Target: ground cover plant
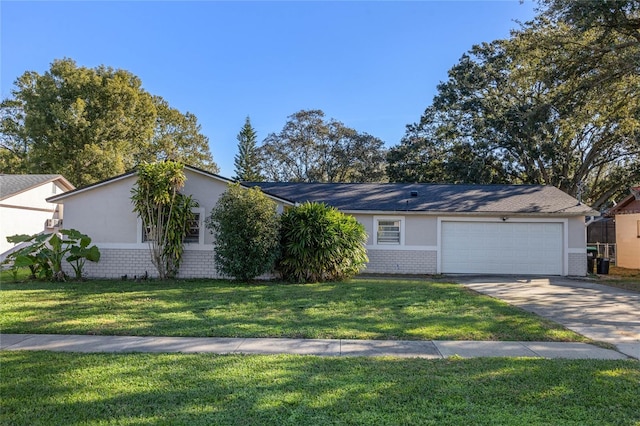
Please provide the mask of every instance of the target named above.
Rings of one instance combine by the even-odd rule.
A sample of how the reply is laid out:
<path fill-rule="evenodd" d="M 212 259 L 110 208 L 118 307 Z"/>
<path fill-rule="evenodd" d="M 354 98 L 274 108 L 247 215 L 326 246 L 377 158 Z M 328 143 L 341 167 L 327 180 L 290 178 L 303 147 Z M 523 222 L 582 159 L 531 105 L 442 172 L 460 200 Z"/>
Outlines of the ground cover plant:
<path fill-rule="evenodd" d="M 416 359 L 325 357 L 279 355 L 89 354 L 14 351 L 0 353 L 0 391 L 3 396 L 0 424 L 129 425 L 155 424 L 222 425 L 458 425 L 462 424 L 477 425 L 637 425 L 640 421 L 637 398 L 640 393 L 640 364 L 635 361 L 561 360 L 492 358 L 429 360 Z"/>
<path fill-rule="evenodd" d="M 0 329 L 5 333 L 189 336 L 331 338 L 368 339 L 453 340 L 574 341 L 585 341 L 585 338 L 549 321 L 492 298 L 474 293 L 457 284 L 422 280 L 359 279 L 346 282 L 307 284 L 260 283 L 251 284 L 209 280 L 151 281 L 98 281 L 59 283 L 28 282 L 24 283 L 3 283 L 0 289 Z"/>
<path fill-rule="evenodd" d="M 92 239 L 87 235 L 83 234 L 79 231 L 74 229 L 61 229 L 57 233 L 47 234 L 38 234 L 32 235 L 20 234 L 7 237 L 7 242 L 17 244 L 23 243 L 27 245 L 11 253 L 7 257 L 2 263 L 2 268 L 9 268 L 15 281 L 18 277 L 21 269 L 29 269 L 31 278 L 35 278 L 63 281 L 67 279 L 67 275 L 63 270 L 63 261 L 69 262 L 75 274 L 75 279 L 79 280 L 83 278 L 83 272 L 86 261 L 99 262 L 101 253 L 96 245 L 90 246 Z"/>

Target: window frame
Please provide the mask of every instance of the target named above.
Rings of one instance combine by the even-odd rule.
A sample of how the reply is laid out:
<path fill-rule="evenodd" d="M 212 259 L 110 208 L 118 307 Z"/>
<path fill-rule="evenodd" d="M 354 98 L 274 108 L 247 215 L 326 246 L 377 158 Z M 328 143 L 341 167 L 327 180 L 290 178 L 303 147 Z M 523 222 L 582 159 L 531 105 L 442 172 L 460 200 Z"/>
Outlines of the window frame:
<path fill-rule="evenodd" d="M 192 208 L 192 213 L 200 215 L 197 220 L 198 226 L 198 241 L 184 241 L 185 248 L 189 247 L 200 246 L 204 245 L 204 223 L 205 209 L 200 207 Z M 148 241 L 145 237 L 144 227 L 141 220 L 138 216 L 137 220 L 138 224 L 138 243 L 146 244 Z"/>
<path fill-rule="evenodd" d="M 191 212 L 198 215 L 197 221 L 198 227 L 198 241 L 184 241 L 185 246 L 190 245 L 200 245 L 204 244 L 204 208 L 193 208 Z"/>
<path fill-rule="evenodd" d="M 380 246 L 392 247 L 403 246 L 405 245 L 405 216 L 374 216 L 373 231 L 373 245 Z M 399 222 L 399 242 L 380 242 L 378 238 L 378 234 L 380 225 L 380 222 Z"/>

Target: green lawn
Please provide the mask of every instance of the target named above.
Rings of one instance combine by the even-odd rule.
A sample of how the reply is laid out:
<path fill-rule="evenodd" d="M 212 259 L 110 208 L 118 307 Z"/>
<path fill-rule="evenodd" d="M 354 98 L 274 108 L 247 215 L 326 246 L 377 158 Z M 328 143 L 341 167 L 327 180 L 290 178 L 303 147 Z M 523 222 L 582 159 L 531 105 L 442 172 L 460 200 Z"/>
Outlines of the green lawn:
<path fill-rule="evenodd" d="M 16 284 L 3 283 L 0 290 L 0 331 L 12 333 L 189 336 L 331 338 L 368 339 L 574 341 L 585 341 L 582 337 L 556 324 L 489 297 L 478 295 L 457 284 L 438 282 L 399 280 L 360 279 L 349 282 L 299 285 L 264 283 L 251 285 L 209 280 L 159 281 L 136 282 L 130 281 L 95 281 L 60 283 L 29 282 Z"/>
<path fill-rule="evenodd" d="M 1 424 L 30 425 L 144 425 L 151 424 L 206 425 L 571 425 L 640 425 L 640 363 L 632 361 L 509 359 L 436 360 L 377 358 L 334 358 L 291 356 L 196 355 L 174 354 L 82 354 L 16 351 L 0 353 L 0 392 L 2 396 Z"/>

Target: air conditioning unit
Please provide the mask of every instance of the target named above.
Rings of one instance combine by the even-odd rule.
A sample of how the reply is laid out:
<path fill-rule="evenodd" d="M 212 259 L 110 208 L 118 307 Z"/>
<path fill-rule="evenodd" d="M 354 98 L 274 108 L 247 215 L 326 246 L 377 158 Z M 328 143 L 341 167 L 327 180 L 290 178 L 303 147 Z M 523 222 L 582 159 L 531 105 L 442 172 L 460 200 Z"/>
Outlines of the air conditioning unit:
<path fill-rule="evenodd" d="M 53 228 L 57 227 L 61 225 L 61 220 L 59 219 L 47 219 L 46 223 L 46 227 L 50 229 Z"/>

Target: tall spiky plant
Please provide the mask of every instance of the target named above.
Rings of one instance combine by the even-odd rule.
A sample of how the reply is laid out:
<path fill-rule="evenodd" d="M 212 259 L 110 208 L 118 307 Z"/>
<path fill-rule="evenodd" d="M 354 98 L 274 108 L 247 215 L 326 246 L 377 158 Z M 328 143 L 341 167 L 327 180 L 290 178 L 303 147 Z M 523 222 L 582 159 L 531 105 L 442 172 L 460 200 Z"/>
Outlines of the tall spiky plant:
<path fill-rule="evenodd" d="M 171 278 L 177 274 L 183 253 L 183 241 L 187 231 L 187 224 L 194 216 L 191 209 L 197 206 L 197 202 L 179 192 L 184 186 L 186 179 L 182 164 L 170 161 L 153 163 L 143 163 L 138 167 L 136 184 L 132 190 L 132 200 L 134 204 L 134 211 L 141 219 L 145 230 L 153 264 L 156 268 L 160 279 Z"/>
<path fill-rule="evenodd" d="M 307 202 L 289 209 L 281 216 L 281 257 L 278 263 L 278 269 L 285 279 L 300 282 L 334 281 L 350 278 L 362 270 L 368 261 L 365 245 L 367 240 L 366 229 L 355 218 L 324 204 Z"/>

